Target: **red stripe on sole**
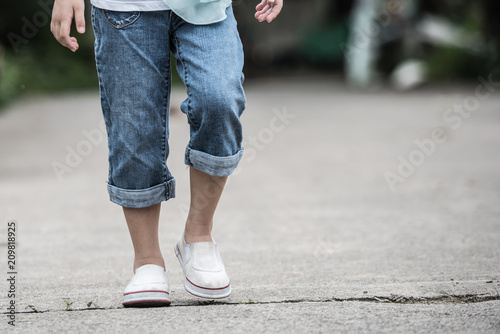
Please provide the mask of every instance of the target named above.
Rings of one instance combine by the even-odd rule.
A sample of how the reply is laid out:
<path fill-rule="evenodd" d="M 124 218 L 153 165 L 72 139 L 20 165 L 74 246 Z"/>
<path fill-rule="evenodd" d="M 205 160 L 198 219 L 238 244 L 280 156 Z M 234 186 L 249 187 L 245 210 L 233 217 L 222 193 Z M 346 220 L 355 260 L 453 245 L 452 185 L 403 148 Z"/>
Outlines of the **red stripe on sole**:
<path fill-rule="evenodd" d="M 186 279 L 189 283 L 198 288 L 206 290 L 222 290 L 227 288 L 231 285 L 229 283 L 227 286 L 220 288 L 208 288 L 200 286 L 197 285 L 192 282 L 186 277 Z"/>
<path fill-rule="evenodd" d="M 153 292 L 164 293 L 168 295 L 170 294 L 166 291 L 160 290 L 143 290 L 141 291 L 136 291 L 132 292 L 124 293 L 124 295 L 128 295 L 133 294 L 140 293 Z"/>

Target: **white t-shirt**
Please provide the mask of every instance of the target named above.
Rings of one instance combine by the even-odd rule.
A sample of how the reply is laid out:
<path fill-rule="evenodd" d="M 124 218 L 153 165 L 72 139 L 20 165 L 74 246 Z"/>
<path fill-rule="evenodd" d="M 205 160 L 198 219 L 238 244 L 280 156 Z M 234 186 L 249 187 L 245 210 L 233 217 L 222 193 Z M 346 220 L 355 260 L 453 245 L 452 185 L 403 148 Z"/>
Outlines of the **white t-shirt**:
<path fill-rule="evenodd" d="M 163 0 L 91 0 L 91 4 L 98 8 L 115 11 L 149 11 L 168 10 L 170 6 L 167 6 Z"/>
<path fill-rule="evenodd" d="M 231 0 L 91 0 L 92 5 L 102 9 L 114 11 L 144 11 L 171 10 L 187 22 L 194 24 L 208 24 L 223 21 L 226 17 L 226 10 L 231 4 Z"/>

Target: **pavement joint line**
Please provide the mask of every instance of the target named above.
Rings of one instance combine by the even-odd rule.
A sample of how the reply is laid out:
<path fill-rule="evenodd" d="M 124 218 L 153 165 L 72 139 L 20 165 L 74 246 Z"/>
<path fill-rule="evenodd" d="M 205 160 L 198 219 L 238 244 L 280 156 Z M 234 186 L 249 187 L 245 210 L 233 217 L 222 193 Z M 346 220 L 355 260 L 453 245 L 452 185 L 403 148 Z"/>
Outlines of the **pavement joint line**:
<path fill-rule="evenodd" d="M 388 303 L 391 304 L 463 304 L 478 303 L 490 301 L 500 301 L 500 296 L 496 296 L 481 294 L 449 295 L 442 295 L 434 297 L 408 297 L 392 294 L 389 296 L 382 296 L 351 298 L 338 298 L 314 299 L 304 298 L 276 301 L 263 301 L 233 302 L 211 301 L 202 301 L 191 304 L 172 304 L 166 308 L 177 307 L 210 306 L 213 305 L 221 306 L 226 305 L 259 305 L 278 304 L 301 303 L 319 303 L 342 302 Z M 105 310 L 114 310 L 125 309 L 125 307 L 95 307 L 93 308 L 77 308 L 70 310 L 60 310 L 28 311 L 16 312 L 16 314 L 50 313 L 57 312 L 71 312 L 82 311 Z M 2 312 L 2 314 L 8 314 L 8 312 Z"/>

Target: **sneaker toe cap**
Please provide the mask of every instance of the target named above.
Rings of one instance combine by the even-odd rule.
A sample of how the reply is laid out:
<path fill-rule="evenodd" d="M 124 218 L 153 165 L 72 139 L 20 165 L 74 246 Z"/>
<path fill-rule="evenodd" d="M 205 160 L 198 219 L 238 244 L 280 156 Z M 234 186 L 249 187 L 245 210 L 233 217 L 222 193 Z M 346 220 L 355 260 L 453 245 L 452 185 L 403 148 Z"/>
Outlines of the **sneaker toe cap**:
<path fill-rule="evenodd" d="M 193 284 L 199 287 L 203 288 L 214 289 L 218 289 L 227 287 L 230 283 L 229 277 L 225 271 L 226 270 L 222 270 L 218 272 L 203 272 L 196 270 L 187 270 L 186 274 L 186 278 Z"/>

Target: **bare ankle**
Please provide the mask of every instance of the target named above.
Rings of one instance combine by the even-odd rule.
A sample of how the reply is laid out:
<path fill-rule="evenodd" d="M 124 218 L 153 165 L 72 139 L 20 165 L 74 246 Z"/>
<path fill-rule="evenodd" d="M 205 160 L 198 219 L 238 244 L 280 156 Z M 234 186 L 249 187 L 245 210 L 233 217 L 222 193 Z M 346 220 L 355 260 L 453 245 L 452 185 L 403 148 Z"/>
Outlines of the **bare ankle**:
<path fill-rule="evenodd" d="M 209 242 L 213 241 L 211 236 L 212 230 L 213 222 L 211 221 L 199 219 L 195 219 L 188 217 L 186 222 L 184 234 L 186 243 L 203 242 Z"/>
<path fill-rule="evenodd" d="M 187 244 L 191 244 L 197 242 L 213 242 L 213 240 L 211 234 L 199 234 L 187 233 L 187 231 L 185 231 L 184 238 L 185 236 L 185 241 Z"/>

